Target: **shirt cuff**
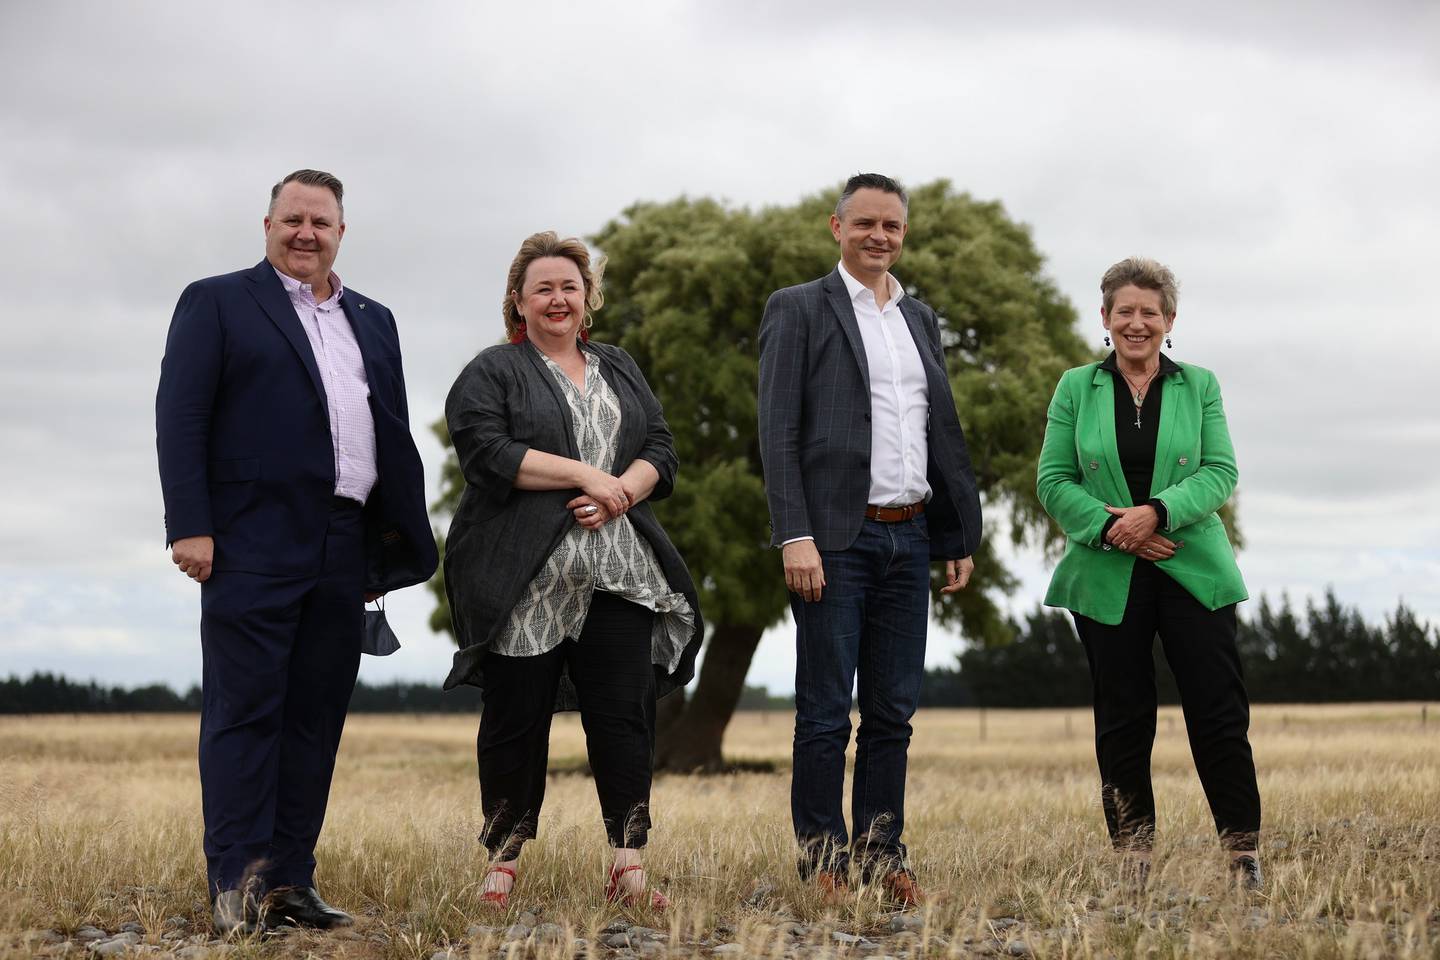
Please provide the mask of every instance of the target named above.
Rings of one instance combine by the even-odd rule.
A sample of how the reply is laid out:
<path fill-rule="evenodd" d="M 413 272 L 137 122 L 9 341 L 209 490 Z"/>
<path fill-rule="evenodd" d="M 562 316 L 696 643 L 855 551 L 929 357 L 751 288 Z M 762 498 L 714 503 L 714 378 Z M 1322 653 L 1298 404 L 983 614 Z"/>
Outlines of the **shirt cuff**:
<path fill-rule="evenodd" d="M 802 536 L 789 539 L 782 542 L 781 547 L 797 542 L 804 541 L 813 541 L 814 537 L 811 535 Z"/>

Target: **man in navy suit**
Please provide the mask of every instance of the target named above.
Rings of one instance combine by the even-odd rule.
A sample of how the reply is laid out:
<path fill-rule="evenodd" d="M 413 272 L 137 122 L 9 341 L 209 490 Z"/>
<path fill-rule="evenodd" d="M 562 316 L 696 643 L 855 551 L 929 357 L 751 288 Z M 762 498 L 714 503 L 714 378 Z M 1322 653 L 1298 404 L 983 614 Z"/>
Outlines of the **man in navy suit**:
<path fill-rule="evenodd" d="M 880 174 L 858 174 L 847 182 L 829 223 L 841 261 L 827 277 L 775 292 L 767 304 L 760 328 L 759 435 L 775 547 L 780 547 L 797 633 L 796 708 L 791 816 L 802 853 L 799 871 L 833 901 L 845 896 L 852 850 L 863 881 L 876 881 L 890 902 L 911 907 L 924 899 L 901 843 L 908 748 L 923 675 L 932 561 L 945 561 L 946 594 L 966 587 L 983 531 L 976 483 L 950 385 L 936 315 L 930 307 L 908 294 L 889 270 L 899 258 L 908 228 L 908 197 L 897 182 Z M 852 798 L 853 841 L 847 831 L 842 803 L 852 697 L 858 675 L 859 716 Z"/>
<path fill-rule="evenodd" d="M 323 821 L 334 763 L 361 653 L 364 601 L 429 578 L 438 560 L 425 508 L 422 466 L 411 436 L 397 329 L 388 308 L 342 285 L 332 266 L 345 231 L 342 183 L 327 172 L 300 169 L 274 186 L 265 225 L 266 258 L 253 268 L 193 282 L 182 293 L 170 326 L 157 396 L 157 440 L 168 544 L 179 570 L 201 585 L 202 709 L 199 751 L 208 878 L 216 930 L 245 932 L 281 922 L 324 928 L 350 924 L 353 918 L 323 902 L 314 886 L 314 851 Z"/>

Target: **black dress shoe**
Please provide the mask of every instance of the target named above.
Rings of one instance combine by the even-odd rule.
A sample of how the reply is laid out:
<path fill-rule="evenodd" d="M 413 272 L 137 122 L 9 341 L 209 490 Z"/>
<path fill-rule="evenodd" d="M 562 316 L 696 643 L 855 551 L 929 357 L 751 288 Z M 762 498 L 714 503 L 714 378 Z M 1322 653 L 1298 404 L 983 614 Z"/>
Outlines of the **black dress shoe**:
<path fill-rule="evenodd" d="M 1231 860 L 1230 868 L 1234 881 L 1239 888 L 1248 892 L 1260 891 L 1263 886 L 1263 877 L 1259 863 L 1254 857 L 1247 855 L 1242 855 Z"/>
<path fill-rule="evenodd" d="M 264 914 L 267 925 L 273 926 L 283 923 L 320 929 L 328 929 L 353 925 L 354 920 L 352 916 L 325 903 L 314 887 L 285 887 L 272 890 L 265 903 Z"/>
<path fill-rule="evenodd" d="M 234 934 L 242 936 L 251 936 L 260 930 L 258 904 L 253 896 L 239 889 L 220 892 L 216 897 L 212 909 L 212 922 L 215 932 L 222 937 Z"/>

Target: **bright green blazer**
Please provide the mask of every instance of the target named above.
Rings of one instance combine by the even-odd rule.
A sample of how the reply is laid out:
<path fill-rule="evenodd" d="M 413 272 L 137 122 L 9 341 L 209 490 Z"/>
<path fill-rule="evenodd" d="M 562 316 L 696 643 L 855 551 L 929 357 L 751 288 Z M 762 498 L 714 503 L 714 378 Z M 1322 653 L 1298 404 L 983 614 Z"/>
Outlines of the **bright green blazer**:
<path fill-rule="evenodd" d="M 1044 601 L 1045 605 L 1066 608 L 1104 624 L 1119 625 L 1125 611 L 1135 556 L 1102 543 L 1102 531 L 1110 516 L 1104 506 L 1133 506 L 1118 454 L 1115 426 L 1115 388 L 1112 374 L 1093 362 L 1063 373 L 1049 407 L 1047 427 L 1038 465 L 1037 492 L 1041 504 L 1068 537 L 1065 552 L 1055 570 Z M 1225 528 L 1216 513 L 1232 494 L 1238 475 L 1217 379 L 1211 371 L 1191 364 L 1178 364 L 1180 370 L 1165 376 L 1151 496 L 1163 502 L 1169 517 L 1163 535 L 1185 546 L 1157 565 L 1211 611 L 1248 598 Z"/>

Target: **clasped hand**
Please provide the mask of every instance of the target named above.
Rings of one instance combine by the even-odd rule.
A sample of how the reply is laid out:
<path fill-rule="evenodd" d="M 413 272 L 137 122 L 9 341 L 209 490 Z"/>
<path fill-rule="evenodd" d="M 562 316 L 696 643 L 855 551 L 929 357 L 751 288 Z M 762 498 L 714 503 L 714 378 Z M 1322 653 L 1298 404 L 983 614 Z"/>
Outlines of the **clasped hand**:
<path fill-rule="evenodd" d="M 1106 506 L 1107 512 L 1119 518 L 1110 528 L 1106 536 L 1107 542 L 1123 551 L 1148 560 L 1160 560 L 1172 558 L 1180 545 L 1155 532 L 1158 525 L 1158 515 L 1155 509 L 1147 504 L 1137 507 L 1122 508 Z"/>
<path fill-rule="evenodd" d="M 640 498 L 628 489 L 621 478 L 597 469 L 589 475 L 582 487 L 582 494 L 567 503 L 567 509 L 571 510 L 580 526 L 591 531 L 599 530 L 604 524 L 624 514 Z"/>

